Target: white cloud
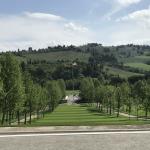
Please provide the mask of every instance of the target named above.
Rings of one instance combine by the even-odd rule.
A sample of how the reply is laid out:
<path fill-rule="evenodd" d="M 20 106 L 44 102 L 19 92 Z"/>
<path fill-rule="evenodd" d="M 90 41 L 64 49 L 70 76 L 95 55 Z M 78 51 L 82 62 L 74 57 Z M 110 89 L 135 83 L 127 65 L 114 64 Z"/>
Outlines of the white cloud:
<path fill-rule="evenodd" d="M 31 46 L 34 48 L 40 48 L 45 47 L 49 45 L 65 44 L 68 45 L 72 44 L 77 45 L 84 44 L 88 42 L 92 42 L 94 37 L 93 36 L 93 32 L 91 32 L 88 28 L 81 25 L 82 24 L 77 24 L 60 16 L 52 15 L 54 14 L 34 13 L 27 12 L 19 15 L 6 15 L 0 16 L 0 50 L 5 50 L 21 48 L 19 49 L 29 48 L 27 47 Z"/>
<path fill-rule="evenodd" d="M 51 14 L 44 13 L 40 13 L 36 12 L 38 13 L 25 12 L 25 15 L 31 18 L 37 19 L 41 19 L 55 21 L 61 21 L 65 19 L 63 17 Z"/>
<path fill-rule="evenodd" d="M 122 17 L 116 20 L 120 22 L 123 21 L 127 21 L 125 22 L 129 21 L 133 21 L 135 23 L 139 23 L 137 24 L 144 25 L 146 27 L 150 27 L 150 8 L 146 9 L 144 9 L 142 10 L 136 11 L 127 15 L 127 16 Z"/>
<path fill-rule="evenodd" d="M 150 44 L 150 10 L 150 6 L 148 9 L 144 9 L 142 10 L 136 11 L 118 19 L 117 18 L 116 26 L 112 29 L 110 39 L 111 42 L 116 45 L 117 44 L 126 44 L 130 43 L 139 44 Z"/>
<path fill-rule="evenodd" d="M 78 25 L 72 22 L 65 24 L 65 27 L 70 30 L 82 32 L 87 32 L 88 30 L 88 28 L 86 27 L 84 27 L 80 25 Z"/>
<path fill-rule="evenodd" d="M 143 0 L 117 0 L 118 3 L 123 6 L 128 6 L 134 4 L 136 4 L 142 1 Z"/>
<path fill-rule="evenodd" d="M 131 5 L 140 3 L 140 2 L 144 0 L 114 0 L 110 1 L 110 0 L 109 1 L 107 0 L 111 5 L 112 8 L 111 9 L 104 17 L 104 19 L 111 20 L 112 16 L 113 16 L 122 10 L 127 8 L 127 7 Z"/>

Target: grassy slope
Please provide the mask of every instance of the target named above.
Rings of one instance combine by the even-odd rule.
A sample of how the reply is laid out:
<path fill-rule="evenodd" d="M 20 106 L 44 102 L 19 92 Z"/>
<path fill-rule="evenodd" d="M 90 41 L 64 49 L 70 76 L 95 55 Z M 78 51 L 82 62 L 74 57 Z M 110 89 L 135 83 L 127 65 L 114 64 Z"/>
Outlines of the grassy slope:
<path fill-rule="evenodd" d="M 142 56 L 131 57 L 123 59 L 124 62 L 127 63 L 134 63 L 135 62 L 144 63 L 150 60 L 150 56 L 140 55 Z"/>
<path fill-rule="evenodd" d="M 70 51 L 66 52 L 68 51 L 61 51 L 59 52 L 55 52 L 43 53 L 31 54 L 27 54 L 24 56 L 28 59 L 37 60 L 44 60 L 52 62 L 55 62 L 59 60 L 63 60 L 68 61 L 66 60 L 72 61 L 78 58 L 80 61 L 87 62 L 89 57 L 90 57 L 90 54 L 86 53 L 76 52 Z"/>
<path fill-rule="evenodd" d="M 118 75 L 123 78 L 126 78 L 137 75 L 143 75 L 141 74 L 135 73 L 127 71 L 122 70 L 117 68 L 111 67 L 105 67 L 108 68 L 108 72 L 111 74 L 116 75 Z"/>
<path fill-rule="evenodd" d="M 66 93 L 66 95 L 79 95 L 79 90 L 73 90 L 75 91 L 71 90 L 67 90 Z"/>
<path fill-rule="evenodd" d="M 55 126 L 55 125 L 59 126 L 63 126 L 68 125 L 68 126 L 73 125 L 71 126 L 78 125 L 108 125 L 115 124 L 113 125 L 126 124 L 139 124 L 150 123 L 149 121 L 145 122 L 143 121 L 139 121 L 133 120 L 129 121 L 128 118 L 122 117 L 116 118 L 116 116 L 109 116 L 104 114 L 98 113 L 99 112 L 93 110 L 89 110 L 86 106 L 78 105 L 61 105 L 52 113 L 47 113 L 44 118 L 38 120 L 34 120 L 32 124 L 32 126 Z"/>
<path fill-rule="evenodd" d="M 145 63 L 141 63 L 135 62 L 137 63 L 133 62 L 135 63 L 125 63 L 125 66 L 133 67 L 134 68 L 138 68 L 141 69 L 139 70 L 150 71 L 150 65 L 144 64 Z"/>

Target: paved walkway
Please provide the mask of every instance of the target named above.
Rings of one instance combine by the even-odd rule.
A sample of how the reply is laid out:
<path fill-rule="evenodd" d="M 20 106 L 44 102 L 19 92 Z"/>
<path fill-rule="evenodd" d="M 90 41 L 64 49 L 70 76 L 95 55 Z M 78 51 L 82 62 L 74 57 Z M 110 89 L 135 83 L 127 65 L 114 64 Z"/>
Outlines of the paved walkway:
<path fill-rule="evenodd" d="M 122 116 L 134 118 L 137 118 L 137 116 L 131 115 L 124 113 L 118 113 Z"/>
<path fill-rule="evenodd" d="M 49 133 L 66 132 L 92 132 L 113 131 L 131 131 L 129 130 L 133 131 L 138 130 L 142 131 L 145 130 L 149 130 L 150 132 L 150 125 L 107 125 L 105 126 L 57 126 L 41 127 L 1 127 L 0 130 L 0 134 L 5 134 L 5 133 L 9 134 L 14 133 Z"/>
<path fill-rule="evenodd" d="M 5 135 L 0 135 L 0 149 L 3 150 L 33 150 L 85 150 L 149 150 L 150 148 L 150 141 L 149 143 L 150 135 L 150 131 L 124 131 L 118 132 L 114 131 L 116 132 L 101 132 L 73 133 L 55 133 L 37 134 L 33 133 L 23 134 L 15 135 L 17 134 Z"/>
<path fill-rule="evenodd" d="M 37 115 L 32 115 L 31 118 L 33 119 L 37 118 Z M 20 123 L 24 123 L 25 119 L 24 118 L 20 120 Z M 16 122 L 10 124 L 13 125 L 18 125 L 18 124 L 17 120 Z M 26 120 L 28 122 L 30 119 L 29 115 Z"/>

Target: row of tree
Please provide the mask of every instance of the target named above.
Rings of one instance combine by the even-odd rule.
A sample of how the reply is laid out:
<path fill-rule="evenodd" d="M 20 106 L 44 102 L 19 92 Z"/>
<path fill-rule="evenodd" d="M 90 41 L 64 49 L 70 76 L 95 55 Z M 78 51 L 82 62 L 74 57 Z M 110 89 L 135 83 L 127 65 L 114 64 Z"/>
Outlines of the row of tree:
<path fill-rule="evenodd" d="M 59 103 L 61 99 L 65 96 L 65 84 L 63 80 L 56 80 L 48 81 L 45 85 L 41 85 L 37 83 L 34 83 L 31 76 L 26 70 L 22 71 L 20 64 L 16 58 L 12 55 L 9 53 L 7 53 L 2 56 L 1 55 L 0 65 L 1 69 L 0 70 L 0 110 L 1 122 L 2 126 L 3 124 L 7 125 L 7 124 L 11 125 L 11 123 L 16 121 L 16 118 L 19 125 L 20 123 L 21 118 L 24 118 L 24 123 L 26 124 L 28 119 L 30 124 L 31 123 L 32 117 L 32 115 L 36 113 L 37 118 L 41 117 L 42 115 L 44 118 L 44 112 L 47 111 L 53 111 Z"/>
<path fill-rule="evenodd" d="M 130 84 L 127 82 L 122 83 L 116 86 L 113 86 L 109 84 L 105 84 L 101 83 L 100 82 L 98 79 L 88 78 L 84 78 L 81 82 L 80 91 L 80 95 L 84 101 L 85 102 L 89 103 L 91 105 L 96 104 L 97 107 L 100 112 L 104 112 L 104 111 L 111 115 L 112 113 L 116 113 L 118 118 L 119 116 L 120 111 L 128 112 L 130 118 L 130 115 L 133 109 L 136 110 L 137 120 L 139 115 L 139 110 L 144 110 L 145 112 L 145 118 L 149 117 L 148 116 L 148 112 L 150 111 L 150 81 L 142 80 L 138 81 L 134 84 Z"/>

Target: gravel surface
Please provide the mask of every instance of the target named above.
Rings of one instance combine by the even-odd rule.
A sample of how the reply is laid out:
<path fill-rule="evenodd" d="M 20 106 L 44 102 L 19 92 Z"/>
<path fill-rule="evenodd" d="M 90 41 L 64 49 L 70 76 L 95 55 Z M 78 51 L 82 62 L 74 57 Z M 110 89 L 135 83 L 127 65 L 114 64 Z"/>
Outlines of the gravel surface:
<path fill-rule="evenodd" d="M 0 138 L 0 150 L 149 150 L 150 148 L 150 133 L 144 134 L 137 134 L 139 133 L 135 134 L 130 133 L 130 134 L 125 133 L 127 134 L 120 133 L 122 134 L 114 134 L 94 135 L 72 135 L 66 136 L 68 135 L 62 136 L 51 136 L 21 137 L 10 137 Z"/>

